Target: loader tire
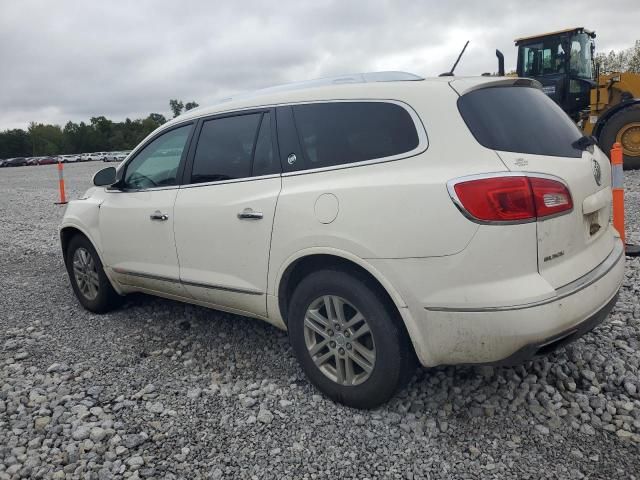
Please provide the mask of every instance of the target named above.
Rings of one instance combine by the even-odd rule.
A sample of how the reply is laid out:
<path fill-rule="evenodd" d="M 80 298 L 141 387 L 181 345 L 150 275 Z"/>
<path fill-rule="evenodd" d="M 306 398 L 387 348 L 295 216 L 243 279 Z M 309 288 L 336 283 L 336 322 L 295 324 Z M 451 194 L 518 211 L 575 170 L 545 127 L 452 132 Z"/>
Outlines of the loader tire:
<path fill-rule="evenodd" d="M 599 137 L 599 146 L 608 156 L 615 141 L 620 142 L 623 147 L 623 166 L 624 170 L 640 169 L 640 105 L 632 105 L 621 110 L 613 115 L 605 124 Z"/>

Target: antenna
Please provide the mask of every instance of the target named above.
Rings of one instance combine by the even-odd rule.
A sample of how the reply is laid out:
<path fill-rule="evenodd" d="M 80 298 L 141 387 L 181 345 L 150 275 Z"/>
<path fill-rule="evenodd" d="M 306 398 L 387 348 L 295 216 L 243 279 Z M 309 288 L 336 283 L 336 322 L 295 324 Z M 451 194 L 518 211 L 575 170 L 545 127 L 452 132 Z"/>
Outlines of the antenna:
<path fill-rule="evenodd" d="M 450 71 L 442 73 L 439 75 L 440 77 L 445 76 L 454 76 L 454 71 L 458 64 L 467 47 L 469 43 L 469 40 L 467 40 L 463 48 L 452 67 Z"/>
<path fill-rule="evenodd" d="M 498 76 L 505 76 L 504 63 L 504 56 L 500 50 L 496 49 L 495 53 L 498 59 Z"/>

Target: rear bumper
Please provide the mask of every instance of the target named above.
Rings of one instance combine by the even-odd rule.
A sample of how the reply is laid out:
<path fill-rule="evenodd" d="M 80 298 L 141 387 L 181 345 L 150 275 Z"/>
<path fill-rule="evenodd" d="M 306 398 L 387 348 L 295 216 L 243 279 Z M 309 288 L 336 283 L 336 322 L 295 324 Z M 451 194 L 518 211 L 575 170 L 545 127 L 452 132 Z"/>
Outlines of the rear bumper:
<path fill-rule="evenodd" d="M 622 243 L 616 238 L 614 249 L 602 263 L 582 277 L 554 291 L 552 295 L 510 305 L 490 306 L 463 306 L 459 304 L 452 308 L 407 302 L 408 315 L 404 319 L 412 324 L 407 326 L 420 361 L 426 366 L 445 364 L 516 364 L 539 354 L 544 354 L 577 338 L 590 330 L 603 321 L 615 304 L 624 275 L 625 258 Z M 527 287 L 528 278 L 513 279 L 514 291 L 524 291 Z"/>
<path fill-rule="evenodd" d="M 548 354 L 557 349 L 562 347 L 584 335 L 603 322 L 615 305 L 618 299 L 618 291 L 614 296 L 606 305 L 582 322 L 565 331 L 538 342 L 530 343 L 524 346 L 508 357 L 504 359 L 492 363 L 496 365 L 512 366 L 520 364 L 535 357 Z"/>

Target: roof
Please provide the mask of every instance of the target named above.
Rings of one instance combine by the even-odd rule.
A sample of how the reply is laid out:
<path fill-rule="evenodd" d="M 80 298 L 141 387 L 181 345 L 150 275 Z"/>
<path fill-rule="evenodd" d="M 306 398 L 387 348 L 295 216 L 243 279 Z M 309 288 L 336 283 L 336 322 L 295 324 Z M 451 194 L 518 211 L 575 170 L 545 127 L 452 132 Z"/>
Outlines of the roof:
<path fill-rule="evenodd" d="M 294 92 L 309 90 L 319 90 L 336 87 L 363 84 L 377 84 L 397 82 L 413 82 L 426 80 L 425 78 L 411 73 L 398 71 L 385 71 L 381 72 L 371 72 L 350 74 L 289 83 L 243 93 L 221 99 L 210 104 L 189 110 L 172 120 L 183 120 L 200 116 L 204 114 L 239 108 L 250 103 L 266 105 L 281 101 L 285 97 Z M 261 99 L 259 103 L 255 103 L 255 99 Z"/>
<path fill-rule="evenodd" d="M 561 30 L 540 34 L 524 37 L 518 38 L 514 40 L 514 41 L 517 46 L 520 42 L 533 40 L 541 38 L 548 36 L 556 35 L 566 33 L 576 32 L 577 33 L 583 32 L 588 34 L 593 37 L 595 37 L 595 32 L 584 28 L 585 27 L 572 27 L 574 28 L 569 28 Z"/>

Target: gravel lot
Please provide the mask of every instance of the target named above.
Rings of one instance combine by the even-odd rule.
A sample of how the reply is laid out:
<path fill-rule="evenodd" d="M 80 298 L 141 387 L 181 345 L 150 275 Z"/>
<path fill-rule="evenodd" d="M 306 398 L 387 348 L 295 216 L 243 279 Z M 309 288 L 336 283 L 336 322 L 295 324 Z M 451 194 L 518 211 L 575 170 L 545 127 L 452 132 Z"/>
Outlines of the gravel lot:
<path fill-rule="evenodd" d="M 307 383 L 292 354 L 285 334 L 263 322 L 141 295 L 131 296 L 123 308 L 102 317 L 83 310 L 74 298 L 61 259 L 56 228 L 64 209 L 55 205 L 58 177 L 54 166 L 0 169 L 0 389 L 0 479 L 19 478 L 257 478 L 563 478 L 640 478 L 640 259 L 627 260 L 626 279 L 616 308 L 606 323 L 565 349 L 517 368 L 453 367 L 420 370 L 406 391 L 383 408 L 368 412 L 356 411 L 326 400 Z M 628 228 L 631 239 L 640 242 L 640 172 L 626 172 Z M 105 166 L 101 162 L 65 166 L 68 191 L 73 199 L 88 187 L 92 173 Z"/>

